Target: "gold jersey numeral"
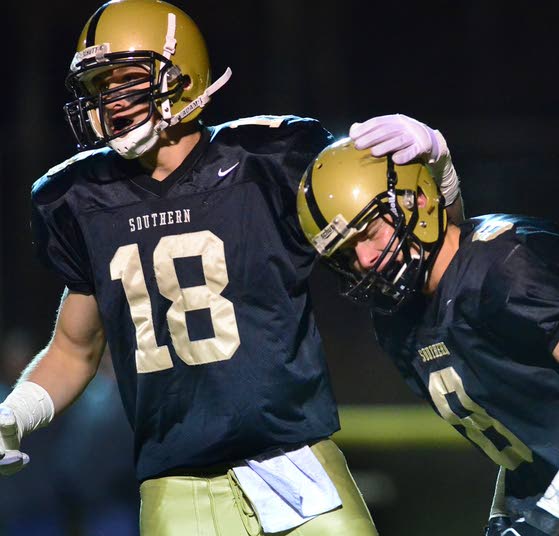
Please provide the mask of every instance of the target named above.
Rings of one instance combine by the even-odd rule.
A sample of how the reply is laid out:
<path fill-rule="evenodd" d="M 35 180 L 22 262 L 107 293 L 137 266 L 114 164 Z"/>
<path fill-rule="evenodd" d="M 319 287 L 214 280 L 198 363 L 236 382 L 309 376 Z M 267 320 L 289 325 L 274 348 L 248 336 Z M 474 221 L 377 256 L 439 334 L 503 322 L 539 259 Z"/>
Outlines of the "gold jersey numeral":
<path fill-rule="evenodd" d="M 490 415 L 467 395 L 461 378 L 453 367 L 448 367 L 431 373 L 429 377 L 429 392 L 441 416 L 452 425 L 464 427 L 467 437 L 476 444 L 497 464 L 510 470 L 514 470 L 524 461 L 529 462 L 533 461 L 532 451 L 520 439 L 501 423 Z M 455 393 L 460 403 L 469 414 L 465 416 L 458 416 L 452 409 L 446 395 Z M 499 448 L 490 438 L 487 432 L 491 429 L 506 440 L 506 446 Z"/>
<path fill-rule="evenodd" d="M 229 282 L 222 239 L 208 231 L 162 237 L 153 252 L 153 265 L 159 292 L 171 302 L 166 317 L 174 349 L 181 360 L 189 365 L 197 365 L 230 359 L 240 344 L 240 339 L 233 304 L 220 294 Z M 130 244 L 118 248 L 110 264 L 110 271 L 112 280 L 121 280 L 135 328 L 137 345 L 136 364 L 138 373 L 148 373 L 172 368 L 173 365 L 168 346 L 157 346 L 150 296 L 147 289 L 137 244 Z M 175 268 L 174 259 L 200 256 L 206 283 L 201 285 L 181 289 Z M 194 341 L 190 339 L 185 312 L 209 308 L 214 333 L 213 337 Z"/>

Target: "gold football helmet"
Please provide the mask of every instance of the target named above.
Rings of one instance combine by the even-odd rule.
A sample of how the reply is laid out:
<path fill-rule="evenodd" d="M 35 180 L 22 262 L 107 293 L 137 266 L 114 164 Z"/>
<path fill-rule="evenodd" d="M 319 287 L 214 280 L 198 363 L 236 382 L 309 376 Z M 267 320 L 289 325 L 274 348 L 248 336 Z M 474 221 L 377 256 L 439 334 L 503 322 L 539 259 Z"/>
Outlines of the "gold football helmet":
<path fill-rule="evenodd" d="M 90 17 L 82 31 L 66 82 L 75 99 L 64 106 L 66 116 L 78 141 L 78 148 L 83 149 L 108 144 L 125 157 L 133 158 L 152 147 L 162 130 L 179 122 L 192 121 L 198 116 L 210 95 L 225 83 L 230 75 L 230 70 L 210 87 L 210 68 L 206 44 L 197 26 L 187 14 L 171 4 L 158 0 L 111 0 L 103 5 Z M 105 106 L 122 98 L 149 103 L 149 113 L 141 122 L 122 127 L 114 134 L 107 123 Z M 95 85 L 96 77 L 107 71 L 129 66 L 140 66 L 146 69 L 146 79 L 109 89 Z"/>
<path fill-rule="evenodd" d="M 374 158 L 368 149 L 358 151 L 347 137 L 329 146 L 321 152 L 309 166 L 300 183 L 297 200 L 299 221 L 306 237 L 325 261 L 341 275 L 344 295 L 358 301 L 371 301 L 376 309 L 388 313 L 395 311 L 411 294 L 423 286 L 426 273 L 434 261 L 443 239 L 447 221 L 443 198 L 427 167 L 417 162 L 401 166 L 395 165 L 390 157 Z M 378 218 L 384 218 L 394 229 L 391 239 L 372 268 L 363 275 L 353 271 L 355 236 L 364 231 L 369 223 Z"/>

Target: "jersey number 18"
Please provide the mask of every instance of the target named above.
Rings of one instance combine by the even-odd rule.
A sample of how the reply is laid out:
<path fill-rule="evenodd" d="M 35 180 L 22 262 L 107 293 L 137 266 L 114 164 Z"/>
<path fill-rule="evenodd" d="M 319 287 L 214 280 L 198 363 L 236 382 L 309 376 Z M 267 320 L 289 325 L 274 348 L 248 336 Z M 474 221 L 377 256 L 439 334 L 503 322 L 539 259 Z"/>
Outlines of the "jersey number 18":
<path fill-rule="evenodd" d="M 240 344 L 239 336 L 233 304 L 220 294 L 229 282 L 224 251 L 223 241 L 209 230 L 162 237 L 153 251 L 153 265 L 159 292 L 171 302 L 166 317 L 175 352 L 187 365 L 197 365 L 230 359 Z M 142 267 L 138 245 L 134 243 L 118 248 L 110 264 L 110 271 L 112 280 L 121 280 L 135 328 L 137 345 L 136 364 L 138 373 L 147 373 L 173 368 L 169 347 L 157 345 L 153 321 L 152 306 Z M 181 288 L 173 259 L 200 256 L 206 281 L 205 285 Z M 215 337 L 192 341 L 189 336 L 185 312 L 209 308 Z"/>

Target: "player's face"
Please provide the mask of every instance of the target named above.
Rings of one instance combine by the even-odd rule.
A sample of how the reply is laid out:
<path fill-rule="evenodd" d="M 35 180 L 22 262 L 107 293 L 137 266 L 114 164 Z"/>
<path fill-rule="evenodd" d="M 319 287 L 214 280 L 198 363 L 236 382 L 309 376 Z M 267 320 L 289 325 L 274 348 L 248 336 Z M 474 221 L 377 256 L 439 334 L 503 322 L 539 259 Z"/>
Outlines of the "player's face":
<path fill-rule="evenodd" d="M 149 88 L 149 70 L 140 64 L 115 68 L 99 75 L 92 81 L 98 94 L 103 93 L 103 111 L 105 124 L 109 131 L 110 135 L 118 134 L 119 131 L 145 120 L 149 112 L 149 103 L 143 90 Z"/>
<path fill-rule="evenodd" d="M 369 223 L 364 231 L 355 236 L 343 249 L 351 248 L 352 252 L 351 266 L 354 271 L 360 273 L 366 273 L 374 266 L 389 243 L 394 233 L 394 228 L 388 218 L 378 217 Z M 390 258 L 388 253 L 377 268 L 377 272 L 381 272 Z M 390 251 L 393 251 L 399 242 L 396 240 L 391 244 Z"/>

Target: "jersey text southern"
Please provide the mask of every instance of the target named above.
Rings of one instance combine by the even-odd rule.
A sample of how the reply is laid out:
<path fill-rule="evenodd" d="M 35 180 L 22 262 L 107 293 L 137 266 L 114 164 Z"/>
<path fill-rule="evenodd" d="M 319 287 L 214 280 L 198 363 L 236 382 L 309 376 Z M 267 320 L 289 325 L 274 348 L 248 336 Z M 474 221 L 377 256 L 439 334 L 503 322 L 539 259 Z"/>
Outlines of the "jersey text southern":
<path fill-rule="evenodd" d="M 450 355 L 449 350 L 443 342 L 439 342 L 434 344 L 418 350 L 423 362 L 431 361 L 431 360 Z"/>
<path fill-rule="evenodd" d="M 178 210 L 174 210 L 161 212 L 155 212 L 150 214 L 146 214 L 129 219 L 130 232 L 134 232 L 139 231 L 153 227 L 186 223 L 190 223 L 190 209 L 182 209 Z"/>

